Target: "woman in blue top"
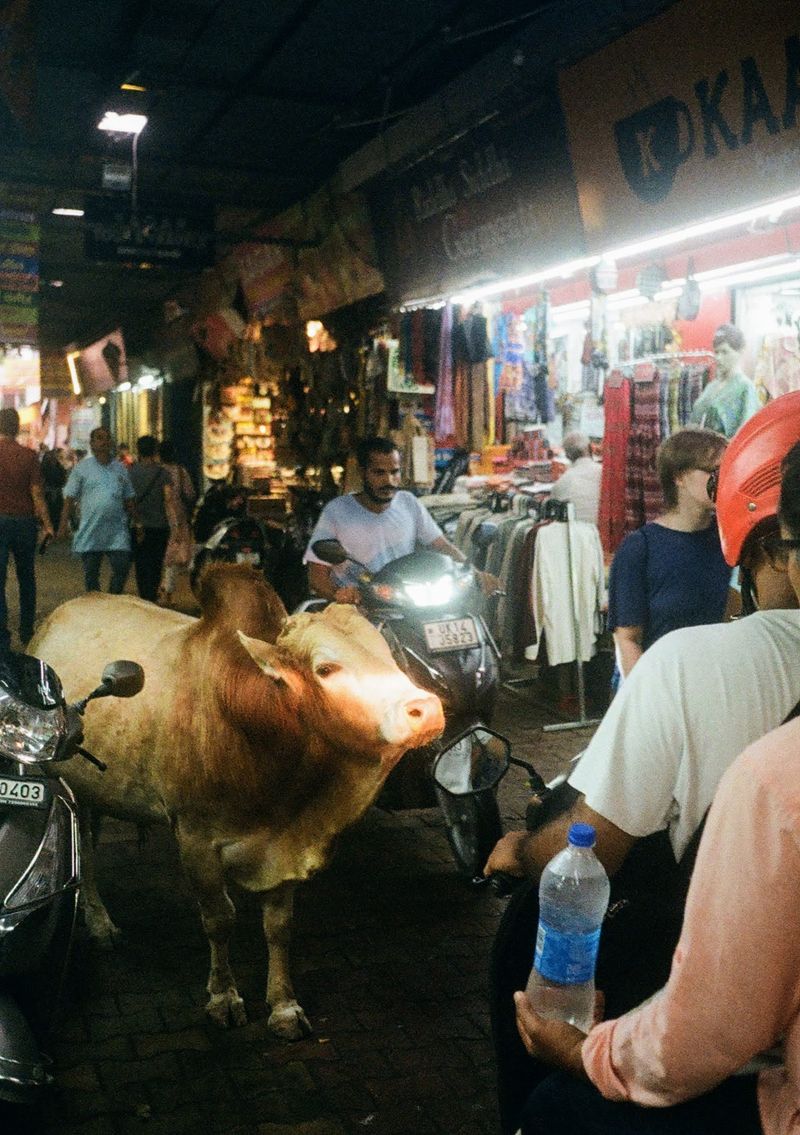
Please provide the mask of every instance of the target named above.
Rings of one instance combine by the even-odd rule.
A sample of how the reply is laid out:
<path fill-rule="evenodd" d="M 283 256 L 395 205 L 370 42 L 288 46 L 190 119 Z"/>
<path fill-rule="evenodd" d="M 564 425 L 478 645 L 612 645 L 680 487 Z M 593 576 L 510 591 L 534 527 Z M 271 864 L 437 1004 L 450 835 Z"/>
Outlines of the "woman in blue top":
<path fill-rule="evenodd" d="M 709 476 L 719 466 L 727 439 L 711 430 L 690 426 L 676 432 L 660 446 L 657 456 L 657 469 L 667 510 L 656 520 L 629 534 L 619 547 L 612 562 L 609 580 L 609 629 L 613 632 L 618 669 L 624 679 L 641 655 L 654 641 L 673 629 L 721 621 L 725 611 L 731 572 L 723 557 L 712 502 L 707 491 Z"/>

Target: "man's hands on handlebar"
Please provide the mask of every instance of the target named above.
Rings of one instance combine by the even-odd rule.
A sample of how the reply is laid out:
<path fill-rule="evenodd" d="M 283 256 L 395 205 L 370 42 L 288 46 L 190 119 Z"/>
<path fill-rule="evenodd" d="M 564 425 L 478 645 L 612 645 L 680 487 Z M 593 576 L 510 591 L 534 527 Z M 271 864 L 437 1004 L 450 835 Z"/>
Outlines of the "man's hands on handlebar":
<path fill-rule="evenodd" d="M 358 605 L 360 599 L 360 592 L 358 587 L 354 586 L 343 586 L 336 589 L 333 596 L 333 601 L 337 603 Z"/>
<path fill-rule="evenodd" d="M 501 590 L 502 586 L 500 579 L 491 573 L 482 571 L 475 569 L 475 575 L 476 579 L 479 584 L 484 595 L 488 597 Z"/>

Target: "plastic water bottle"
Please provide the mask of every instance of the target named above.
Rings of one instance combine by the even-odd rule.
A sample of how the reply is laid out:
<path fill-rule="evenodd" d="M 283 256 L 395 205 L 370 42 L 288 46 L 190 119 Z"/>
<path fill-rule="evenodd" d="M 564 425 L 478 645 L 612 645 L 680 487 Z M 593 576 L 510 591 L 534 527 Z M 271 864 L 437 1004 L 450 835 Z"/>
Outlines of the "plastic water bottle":
<path fill-rule="evenodd" d="M 602 923 L 609 901 L 610 885 L 605 869 L 594 853 L 595 829 L 589 824 L 575 823 L 569 829 L 567 846 L 549 862 L 542 873 L 539 891 L 540 912 L 534 961 L 526 992 L 532 1007 L 543 1018 L 564 1020 L 587 1033 L 593 1024 L 595 993 L 594 975 Z"/>

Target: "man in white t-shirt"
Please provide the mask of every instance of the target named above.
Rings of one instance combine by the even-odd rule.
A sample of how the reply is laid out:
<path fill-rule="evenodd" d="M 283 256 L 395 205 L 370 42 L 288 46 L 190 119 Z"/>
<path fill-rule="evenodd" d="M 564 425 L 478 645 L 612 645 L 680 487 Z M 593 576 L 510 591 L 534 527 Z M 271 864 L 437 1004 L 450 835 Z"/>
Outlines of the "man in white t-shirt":
<path fill-rule="evenodd" d="M 602 466 L 591 457 L 591 449 L 588 437 L 580 433 L 573 432 L 565 435 L 562 443 L 565 455 L 571 463 L 570 467 L 558 478 L 552 487 L 550 495 L 555 500 L 572 502 L 575 507 L 575 519 L 597 525 L 602 471 Z"/>
<path fill-rule="evenodd" d="M 358 603 L 359 591 L 355 585 L 357 570 L 351 561 L 333 568 L 313 553 L 313 545 L 320 540 L 338 540 L 354 561 L 360 561 L 372 574 L 394 559 L 410 554 L 420 546 L 443 553 L 459 563 L 466 561 L 463 553 L 448 540 L 426 510 L 412 493 L 400 490 L 401 464 L 399 451 L 393 442 L 386 438 L 371 437 L 358 444 L 357 459 L 362 474 L 363 490 L 335 498 L 324 507 L 310 539 L 303 562 L 307 564 L 310 590 L 316 595 L 341 603 Z M 477 572 L 485 590 L 492 577 Z"/>

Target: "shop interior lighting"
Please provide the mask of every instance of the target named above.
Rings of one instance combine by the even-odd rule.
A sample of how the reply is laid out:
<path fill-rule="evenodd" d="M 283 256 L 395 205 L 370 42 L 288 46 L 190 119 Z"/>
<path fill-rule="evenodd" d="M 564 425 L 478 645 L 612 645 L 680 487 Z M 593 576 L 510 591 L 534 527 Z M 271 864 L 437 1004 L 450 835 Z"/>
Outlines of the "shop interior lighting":
<path fill-rule="evenodd" d="M 465 290 L 450 297 L 452 303 L 467 305 L 476 301 L 560 278 L 568 278 L 577 272 L 590 269 L 603 261 L 618 261 L 637 257 L 649 252 L 679 244 L 704 236 L 749 224 L 762 218 L 776 222 L 784 213 L 800 207 L 800 193 L 792 196 L 675 230 L 641 241 L 606 250 L 600 255 L 570 261 L 530 274 Z M 407 311 L 419 304 L 408 304 Z"/>
<path fill-rule="evenodd" d="M 102 119 L 97 125 L 98 129 L 110 132 L 138 136 L 146 125 L 148 120 L 146 115 L 130 113 L 120 113 L 112 111 L 105 111 Z"/>
<path fill-rule="evenodd" d="M 84 210 L 79 208 L 61 207 L 56 207 L 51 210 L 52 215 L 70 217 L 84 217 Z"/>
<path fill-rule="evenodd" d="M 763 260 L 749 261 L 696 273 L 693 277 L 699 284 L 704 293 L 711 292 L 724 288 L 779 279 L 784 276 L 800 274 L 800 257 L 786 254 L 770 258 L 768 264 Z M 634 288 L 608 295 L 607 303 L 610 313 L 645 305 L 651 302 Z M 568 321 L 590 313 L 590 301 L 586 299 L 551 307 L 551 318 L 555 321 Z M 685 286 L 685 278 L 677 277 L 666 281 L 655 297 L 655 302 L 678 297 Z"/>
<path fill-rule="evenodd" d="M 82 393 L 76 365 L 76 361 L 80 354 L 79 350 L 66 354 L 66 361 L 71 380 L 73 393 L 79 397 Z"/>

